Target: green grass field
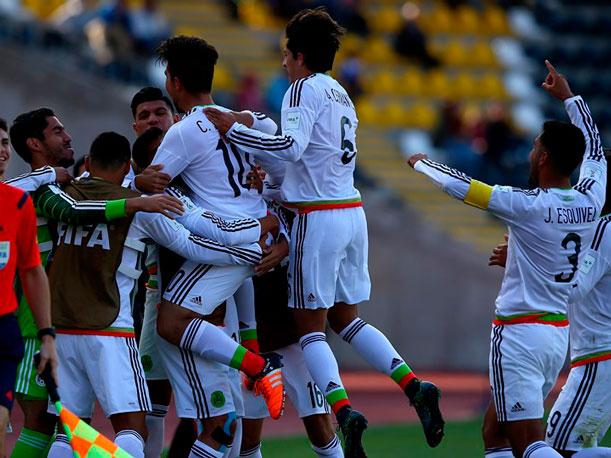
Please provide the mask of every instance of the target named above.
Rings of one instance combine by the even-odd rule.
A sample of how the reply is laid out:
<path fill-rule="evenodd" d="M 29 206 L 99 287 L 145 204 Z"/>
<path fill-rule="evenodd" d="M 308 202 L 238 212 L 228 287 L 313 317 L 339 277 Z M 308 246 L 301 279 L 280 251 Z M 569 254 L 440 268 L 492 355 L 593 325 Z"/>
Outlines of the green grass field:
<path fill-rule="evenodd" d="M 480 427 L 480 419 L 467 422 L 457 422 L 446 424 L 446 431 L 444 439 L 441 445 L 434 449 L 428 448 L 419 425 L 412 425 L 380 427 L 370 427 L 363 438 L 368 456 L 375 458 L 399 457 L 422 458 L 426 457 L 451 458 L 471 458 L 483 456 L 483 448 L 481 444 Z M 264 439 L 262 452 L 265 458 L 302 458 L 315 456 L 309 446 L 308 440 L 304 437 L 293 437 L 281 439 Z M 602 445 L 611 446 L 611 434 L 608 434 Z"/>

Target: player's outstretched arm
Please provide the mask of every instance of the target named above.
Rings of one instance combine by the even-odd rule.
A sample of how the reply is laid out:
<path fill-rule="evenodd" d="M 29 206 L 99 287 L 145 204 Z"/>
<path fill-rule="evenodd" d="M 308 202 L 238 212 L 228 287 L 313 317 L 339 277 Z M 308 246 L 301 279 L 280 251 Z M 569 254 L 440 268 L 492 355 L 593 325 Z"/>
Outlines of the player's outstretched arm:
<path fill-rule="evenodd" d="M 133 224 L 142 231 L 145 235 L 153 240 L 158 244 L 167 248 L 181 256 L 199 263 L 222 266 L 237 265 L 256 265 L 260 262 L 262 254 L 261 246 L 257 243 L 247 244 L 233 247 L 227 246 L 213 240 L 207 239 L 193 234 L 178 222 L 163 218 L 158 215 L 146 213 L 138 213 L 134 218 Z"/>
<path fill-rule="evenodd" d="M 469 204 L 482 208 L 487 208 L 487 202 L 481 202 L 478 206 L 478 202 L 483 199 L 476 199 L 472 192 L 472 199 L 468 202 L 467 197 L 471 188 L 472 182 L 479 183 L 482 187 L 482 192 L 486 192 L 491 187 L 472 179 L 464 173 L 440 163 L 430 160 L 426 154 L 418 153 L 413 155 L 409 158 L 408 163 L 415 170 L 425 175 L 446 193 Z"/>
<path fill-rule="evenodd" d="M 548 69 L 548 74 L 541 86 L 550 94 L 563 102 L 566 110 L 572 123 L 582 131 L 585 141 L 585 150 L 578 183 L 575 188 L 579 191 L 591 195 L 600 209 L 604 205 L 605 199 L 607 174 L 606 170 L 607 165 L 598 129 L 592 117 L 588 106 L 582 98 L 573 94 L 565 77 L 556 70 L 550 62 L 546 60 L 545 63 Z"/>

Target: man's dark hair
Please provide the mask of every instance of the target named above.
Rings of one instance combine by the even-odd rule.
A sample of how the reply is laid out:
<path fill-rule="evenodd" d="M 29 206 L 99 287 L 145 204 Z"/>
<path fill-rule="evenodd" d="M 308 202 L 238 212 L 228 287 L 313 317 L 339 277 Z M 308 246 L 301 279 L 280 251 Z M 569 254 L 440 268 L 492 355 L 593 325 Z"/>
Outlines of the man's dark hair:
<path fill-rule="evenodd" d="M 160 88 L 152 87 L 148 86 L 141 89 L 133 96 L 131 103 L 131 110 L 134 118 L 135 118 L 138 106 L 143 103 L 147 102 L 156 101 L 163 101 L 168 107 L 173 114 L 175 113 L 173 105 L 168 97 L 164 95 Z"/>
<path fill-rule="evenodd" d="M 130 160 L 131 156 L 131 150 L 129 141 L 126 137 L 115 132 L 110 131 L 99 134 L 94 140 L 91 145 L 89 155 L 91 164 L 106 170 L 116 170 Z"/>
<path fill-rule="evenodd" d="M 553 167 L 556 171 L 564 176 L 570 176 L 575 169 L 582 161 L 585 150 L 585 140 L 582 131 L 577 127 L 570 123 L 558 121 L 546 121 L 543 125 L 543 131 L 540 137 L 540 141 L 543 148 L 547 151 L 550 156 Z"/>
<path fill-rule="evenodd" d="M 167 63 L 167 69 L 172 77 L 178 77 L 182 84 L 189 93 L 207 93 L 211 92 L 214 72 L 214 67 L 218 59 L 218 53 L 214 47 L 201 38 L 184 36 L 177 36 L 169 39 L 160 44 L 156 52 L 159 61 Z"/>
<path fill-rule="evenodd" d="M 15 118 L 10 129 L 9 135 L 13 148 L 17 153 L 26 163 L 30 164 L 32 160 L 32 154 L 26 143 L 28 138 L 36 138 L 44 142 L 44 130 L 48 125 L 47 118 L 55 116 L 54 112 L 48 108 L 40 108 L 29 112 L 21 114 Z"/>
<path fill-rule="evenodd" d="M 323 8 L 301 10 L 289 22 L 286 27 L 287 48 L 296 59 L 299 52 L 303 54 L 306 67 L 312 72 L 323 73 L 332 69 L 335 56 L 340 46 L 340 37 L 345 33 L 345 29 L 340 26 Z"/>
<path fill-rule="evenodd" d="M 150 165 L 150 156 L 149 158 L 150 145 L 154 142 L 163 137 L 164 133 L 159 127 L 153 127 L 148 129 L 139 136 L 133 144 L 132 153 L 132 159 L 138 168 L 142 170 Z"/>
<path fill-rule="evenodd" d="M 72 176 L 76 178 L 80 176 L 79 169 L 84 165 L 86 157 L 86 154 L 85 156 L 81 156 L 75 163 L 73 166 L 72 172 Z"/>
<path fill-rule="evenodd" d="M 8 133 L 8 128 L 6 120 L 2 118 L 0 118 L 0 130 L 3 130 Z"/>

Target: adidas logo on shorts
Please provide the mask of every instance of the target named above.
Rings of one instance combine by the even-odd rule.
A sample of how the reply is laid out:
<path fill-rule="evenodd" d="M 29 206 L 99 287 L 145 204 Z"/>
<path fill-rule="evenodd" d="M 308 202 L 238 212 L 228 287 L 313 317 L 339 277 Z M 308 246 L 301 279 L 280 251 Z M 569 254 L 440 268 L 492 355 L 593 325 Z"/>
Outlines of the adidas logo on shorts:
<path fill-rule="evenodd" d="M 190 299 L 190 303 L 191 302 L 199 306 L 200 306 L 203 304 L 202 297 L 200 296 L 195 296 Z"/>
<path fill-rule="evenodd" d="M 315 302 L 316 300 L 316 296 L 312 293 L 310 293 L 307 298 L 307 301 L 310 302 Z"/>
<path fill-rule="evenodd" d="M 335 383 L 330 381 L 326 388 L 326 393 L 328 393 L 337 389 L 340 389 L 341 387 Z"/>
<path fill-rule="evenodd" d="M 521 412 L 525 411 L 525 410 L 519 402 L 515 402 L 517 403 L 511 408 L 511 412 L 515 413 L 517 412 Z"/>

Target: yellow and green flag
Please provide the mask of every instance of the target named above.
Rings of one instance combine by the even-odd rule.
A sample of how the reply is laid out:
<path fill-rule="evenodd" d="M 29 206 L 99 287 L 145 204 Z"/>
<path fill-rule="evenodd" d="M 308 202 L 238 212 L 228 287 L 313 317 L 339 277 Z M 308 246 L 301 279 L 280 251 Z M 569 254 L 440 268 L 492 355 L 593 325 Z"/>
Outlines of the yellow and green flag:
<path fill-rule="evenodd" d="M 76 458 L 134 458 L 130 454 L 126 452 L 77 416 L 74 413 L 62 406 L 60 401 L 56 401 L 55 406 L 58 412 L 65 431 Z"/>

